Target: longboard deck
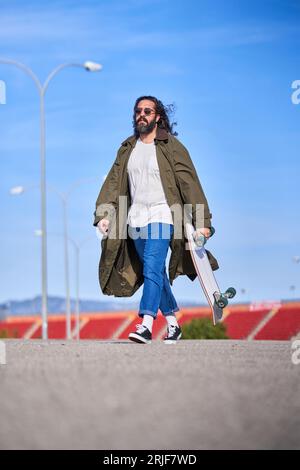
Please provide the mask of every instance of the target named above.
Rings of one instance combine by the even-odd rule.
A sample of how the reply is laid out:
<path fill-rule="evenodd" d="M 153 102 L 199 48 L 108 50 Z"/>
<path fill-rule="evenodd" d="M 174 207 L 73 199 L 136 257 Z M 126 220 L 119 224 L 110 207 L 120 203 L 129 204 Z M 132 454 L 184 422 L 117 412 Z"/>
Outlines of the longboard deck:
<path fill-rule="evenodd" d="M 191 255 L 200 284 L 206 297 L 212 312 L 213 324 L 215 325 L 222 319 L 223 311 L 217 304 L 214 295 L 214 293 L 220 294 L 220 290 L 214 275 L 210 264 L 204 247 L 198 247 L 195 242 L 192 235 L 194 231 L 193 225 L 188 222 L 185 224 L 186 230 L 186 235 L 188 242 Z"/>

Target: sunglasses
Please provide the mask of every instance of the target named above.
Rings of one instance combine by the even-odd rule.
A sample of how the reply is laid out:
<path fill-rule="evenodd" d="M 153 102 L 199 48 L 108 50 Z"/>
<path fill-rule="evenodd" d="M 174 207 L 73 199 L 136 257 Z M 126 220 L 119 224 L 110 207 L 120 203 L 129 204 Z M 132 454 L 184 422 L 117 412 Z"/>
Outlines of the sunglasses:
<path fill-rule="evenodd" d="M 154 110 L 150 108 L 136 108 L 135 110 L 135 114 L 138 115 L 140 115 L 144 110 L 144 114 L 147 116 L 152 115 L 150 114 L 155 113 L 155 110 Z"/>

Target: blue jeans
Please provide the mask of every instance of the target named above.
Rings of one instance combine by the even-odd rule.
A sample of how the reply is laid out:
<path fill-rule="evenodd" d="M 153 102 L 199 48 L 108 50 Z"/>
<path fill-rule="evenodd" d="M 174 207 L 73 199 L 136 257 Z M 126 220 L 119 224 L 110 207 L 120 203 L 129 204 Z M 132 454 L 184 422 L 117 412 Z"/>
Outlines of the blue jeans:
<path fill-rule="evenodd" d="M 128 226 L 128 234 L 133 239 L 137 253 L 143 265 L 143 273 L 144 279 L 143 292 L 138 313 L 141 318 L 145 314 L 150 315 L 156 318 L 159 307 L 164 316 L 173 315 L 179 309 L 171 289 L 169 280 L 167 276 L 165 263 L 171 238 L 174 230 L 174 225 L 160 222 L 154 222 L 143 227 L 134 227 Z"/>

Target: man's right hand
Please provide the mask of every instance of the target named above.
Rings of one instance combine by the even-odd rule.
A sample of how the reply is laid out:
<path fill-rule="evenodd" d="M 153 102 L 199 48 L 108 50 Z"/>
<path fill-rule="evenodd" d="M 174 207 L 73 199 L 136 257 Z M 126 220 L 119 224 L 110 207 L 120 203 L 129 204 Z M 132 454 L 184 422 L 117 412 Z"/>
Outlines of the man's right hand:
<path fill-rule="evenodd" d="M 108 219 L 102 218 L 104 219 L 101 219 L 97 225 L 98 228 L 102 234 L 106 234 L 108 230 L 109 224 L 110 223 Z"/>

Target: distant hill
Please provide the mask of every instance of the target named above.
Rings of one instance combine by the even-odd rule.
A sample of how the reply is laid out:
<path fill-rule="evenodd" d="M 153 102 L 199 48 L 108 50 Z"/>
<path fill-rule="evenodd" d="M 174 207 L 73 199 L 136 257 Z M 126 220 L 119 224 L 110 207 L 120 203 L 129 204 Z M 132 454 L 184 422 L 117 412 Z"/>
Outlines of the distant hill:
<path fill-rule="evenodd" d="M 41 296 L 37 296 L 31 299 L 19 300 L 11 300 L 4 303 L 0 304 L 0 319 L 12 315 L 21 316 L 36 315 L 40 315 L 41 311 L 42 301 Z M 95 300 L 80 300 L 80 310 L 83 312 L 98 312 L 128 310 L 137 309 L 139 305 L 139 301 L 131 302 L 127 300 L 118 299 L 118 300 L 99 301 Z M 48 310 L 49 314 L 55 314 L 64 312 L 66 310 L 64 297 L 48 296 Z M 187 301 L 178 302 L 179 305 L 183 306 L 200 305 L 198 303 Z M 75 312 L 75 300 L 71 298 L 71 311 Z"/>
<path fill-rule="evenodd" d="M 41 296 L 37 296 L 31 299 L 17 300 L 11 300 L 0 305 L 0 316 L 4 317 L 10 315 L 22 316 L 31 315 L 39 315 L 41 312 L 42 304 L 42 300 Z M 118 310 L 136 308 L 138 302 L 126 302 L 106 301 L 80 300 L 80 310 L 87 312 L 100 312 L 114 310 Z M 48 313 L 53 314 L 61 313 L 66 310 L 65 297 L 48 296 Z M 71 310 L 75 312 L 75 300 L 71 298 Z"/>

